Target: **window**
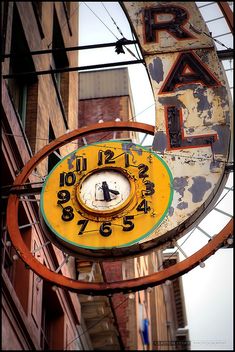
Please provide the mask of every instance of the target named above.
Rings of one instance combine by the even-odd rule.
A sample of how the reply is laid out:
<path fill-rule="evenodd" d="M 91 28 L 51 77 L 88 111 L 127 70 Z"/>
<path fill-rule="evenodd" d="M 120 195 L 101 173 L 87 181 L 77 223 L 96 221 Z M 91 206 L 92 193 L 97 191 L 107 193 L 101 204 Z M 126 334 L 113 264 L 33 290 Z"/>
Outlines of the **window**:
<path fill-rule="evenodd" d="M 60 156 L 59 158 L 60 153 L 58 149 L 55 152 L 50 154 L 48 158 L 48 173 L 52 170 L 55 165 L 60 161 Z M 51 124 L 49 121 L 49 142 L 53 141 L 55 139 L 55 135 Z"/>
<path fill-rule="evenodd" d="M 5 270 L 11 282 L 13 282 L 14 269 L 13 264 L 14 263 L 13 258 L 15 251 L 11 243 L 10 237 L 7 231 L 6 226 L 6 211 L 8 198 L 7 198 L 9 187 L 13 182 L 13 179 L 10 172 L 8 164 L 3 156 L 2 158 L 1 166 L 4 171 L 1 175 L 1 186 L 3 187 L 2 191 L 1 206 L 1 261 L 2 269 Z"/>
<path fill-rule="evenodd" d="M 53 58 L 55 69 L 61 69 L 65 68 L 69 66 L 69 63 L 66 52 L 65 50 L 60 51 L 60 50 L 57 51 L 56 49 L 65 49 L 64 43 L 61 31 L 60 26 L 56 13 L 55 9 L 54 11 L 53 26 L 53 34 L 52 49 L 55 49 L 53 53 Z M 61 108 L 64 109 L 65 115 L 68 116 L 68 103 L 69 95 L 68 97 L 69 92 L 68 88 L 69 82 L 69 72 L 59 72 L 54 75 L 56 82 L 59 95 L 59 99 L 61 99 L 62 104 Z"/>
<path fill-rule="evenodd" d="M 25 36 L 19 14 L 16 5 L 14 8 L 13 17 L 12 36 L 11 47 L 10 70 L 10 74 L 16 75 L 9 79 L 8 84 L 9 91 L 15 110 L 31 146 L 33 153 L 35 148 L 36 125 L 37 115 L 38 80 L 35 74 L 33 74 L 35 68 Z M 16 76 L 17 74 L 21 74 L 25 72 L 32 72 L 29 74 Z"/>
<path fill-rule="evenodd" d="M 32 3 L 34 11 L 40 19 L 41 21 L 42 17 L 42 2 L 40 1 L 32 1 Z"/>
<path fill-rule="evenodd" d="M 44 350 L 64 350 L 64 313 L 61 306 L 56 292 L 52 289 L 51 285 L 44 281 L 43 294 L 42 320 L 41 331 L 41 348 Z"/>
<path fill-rule="evenodd" d="M 36 20 L 38 27 L 40 35 L 43 40 L 44 36 L 45 38 L 42 26 L 42 2 L 40 1 L 32 1 L 33 10 L 35 15 Z"/>
<path fill-rule="evenodd" d="M 5 1 L 1 2 L 1 37 L 1 51 L 4 55 L 5 51 L 6 35 L 7 27 L 7 23 L 8 11 L 9 5 L 8 1 Z"/>
<path fill-rule="evenodd" d="M 3 226 L 2 237 L 2 247 L 1 252 L 2 268 L 6 271 L 7 275 L 13 286 L 17 296 L 26 314 L 28 313 L 29 284 L 29 278 L 30 272 L 25 266 L 24 262 L 20 259 L 14 260 L 14 256 L 18 257 L 16 252 L 11 243 L 9 235 Z M 21 233 L 28 248 L 30 249 L 31 237 L 31 228 L 21 230 Z M 24 224 L 29 222 L 27 218 L 22 205 L 19 209 L 19 223 Z"/>

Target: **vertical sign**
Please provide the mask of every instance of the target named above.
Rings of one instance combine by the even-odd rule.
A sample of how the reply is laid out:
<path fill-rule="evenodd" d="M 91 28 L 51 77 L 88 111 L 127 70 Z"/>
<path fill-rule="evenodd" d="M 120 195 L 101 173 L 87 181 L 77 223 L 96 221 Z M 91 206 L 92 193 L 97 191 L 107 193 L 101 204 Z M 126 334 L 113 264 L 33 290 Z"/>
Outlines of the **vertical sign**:
<path fill-rule="evenodd" d="M 208 30 L 195 2 L 182 2 L 123 2 L 122 6 L 139 41 L 152 85 L 156 103 L 156 130 L 152 149 L 161 156 L 170 168 L 173 175 L 172 187 L 175 191 L 173 201 L 167 217 L 151 238 L 155 238 L 161 233 L 175 232 L 175 236 L 200 219 L 207 207 L 212 205 L 221 192 L 226 179 L 225 166 L 228 158 L 230 139 L 231 101 L 230 92 L 225 73 L 217 55 L 215 46 Z"/>

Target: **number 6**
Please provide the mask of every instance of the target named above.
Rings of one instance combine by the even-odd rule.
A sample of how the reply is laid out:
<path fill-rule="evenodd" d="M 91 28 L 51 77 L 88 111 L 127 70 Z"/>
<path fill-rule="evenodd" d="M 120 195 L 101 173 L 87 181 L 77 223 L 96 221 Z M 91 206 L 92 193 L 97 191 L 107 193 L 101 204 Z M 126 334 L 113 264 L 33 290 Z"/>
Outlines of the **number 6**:
<path fill-rule="evenodd" d="M 111 227 L 109 226 L 111 226 L 111 222 L 104 222 L 100 227 L 100 231 L 99 231 L 102 236 L 107 237 L 111 235 L 112 231 Z"/>

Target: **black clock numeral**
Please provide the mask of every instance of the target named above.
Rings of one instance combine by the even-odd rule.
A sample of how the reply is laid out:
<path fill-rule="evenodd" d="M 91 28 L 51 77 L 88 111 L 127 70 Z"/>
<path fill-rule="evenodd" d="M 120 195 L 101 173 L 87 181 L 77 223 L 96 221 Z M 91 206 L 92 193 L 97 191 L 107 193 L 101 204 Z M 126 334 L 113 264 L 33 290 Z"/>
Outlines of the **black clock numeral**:
<path fill-rule="evenodd" d="M 78 157 L 77 159 L 76 157 L 76 171 L 78 172 L 82 171 L 86 171 L 87 169 L 87 158 L 82 157 Z"/>
<path fill-rule="evenodd" d="M 99 231 L 102 236 L 107 237 L 111 235 L 112 234 L 112 230 L 110 226 L 111 226 L 111 222 L 105 222 L 101 224 L 100 229 Z"/>
<path fill-rule="evenodd" d="M 125 159 L 125 167 L 129 167 L 130 165 L 129 158 L 129 154 L 125 153 L 124 155 Z"/>
<path fill-rule="evenodd" d="M 72 172 L 67 172 L 69 173 L 63 172 L 61 173 L 60 174 L 60 187 L 63 187 L 65 185 L 70 186 L 75 184 L 76 180 L 76 175 Z"/>
<path fill-rule="evenodd" d="M 154 190 L 155 185 L 154 183 L 148 180 L 144 182 L 144 183 L 146 187 L 145 195 L 151 195 L 155 193 L 155 188 Z"/>
<path fill-rule="evenodd" d="M 144 164 L 141 164 L 139 165 L 138 166 L 139 171 L 140 169 L 139 174 L 139 178 L 145 178 L 149 176 L 146 172 L 147 172 L 149 168 L 148 166 Z"/>
<path fill-rule="evenodd" d="M 136 210 L 139 211 L 144 211 L 144 213 L 147 213 L 150 209 L 149 205 L 148 207 L 148 202 L 145 200 L 147 199 L 143 199 L 137 207 Z"/>
<path fill-rule="evenodd" d="M 100 151 L 98 153 L 98 166 L 101 166 L 103 163 L 103 153 L 104 152 Z"/>
<path fill-rule="evenodd" d="M 74 217 L 73 208 L 70 206 L 66 206 L 68 207 L 63 208 L 62 217 L 61 215 L 62 220 L 67 221 L 71 221 Z"/>
<path fill-rule="evenodd" d="M 111 150 L 107 150 L 103 152 L 101 149 L 98 153 L 98 166 L 101 166 L 103 163 L 103 153 L 104 155 L 104 164 L 113 164 L 115 163 L 114 156 L 114 152 Z"/>
<path fill-rule="evenodd" d="M 57 203 L 60 204 L 62 204 L 68 202 L 70 199 L 70 192 L 66 190 L 62 190 L 58 192 L 57 195 L 58 199 Z"/>
<path fill-rule="evenodd" d="M 134 229 L 134 223 L 131 221 L 130 220 L 134 219 L 134 216 L 132 215 L 128 215 L 130 216 L 125 216 L 123 219 L 123 224 L 125 225 L 129 225 L 125 227 L 124 225 L 123 227 L 123 231 L 130 231 Z"/>
<path fill-rule="evenodd" d="M 78 235 L 82 235 L 85 230 L 87 225 L 89 221 L 90 220 L 79 220 L 77 223 L 77 225 L 82 225 L 78 234 Z"/>
<path fill-rule="evenodd" d="M 105 164 L 112 164 L 116 162 L 113 160 L 114 154 L 114 152 L 110 150 L 107 150 L 104 152 L 105 156 Z"/>

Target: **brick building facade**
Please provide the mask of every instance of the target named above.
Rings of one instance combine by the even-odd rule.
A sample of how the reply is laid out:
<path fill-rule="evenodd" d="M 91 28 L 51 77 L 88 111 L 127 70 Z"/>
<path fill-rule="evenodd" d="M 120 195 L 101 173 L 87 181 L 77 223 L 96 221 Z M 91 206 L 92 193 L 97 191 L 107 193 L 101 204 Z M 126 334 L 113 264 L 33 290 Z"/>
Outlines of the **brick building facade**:
<path fill-rule="evenodd" d="M 1 129 L 2 133 L 1 178 L 2 214 L 1 218 L 2 240 L 1 252 L 2 272 L 2 350 L 6 350 L 91 349 L 90 340 L 86 333 L 79 336 L 85 328 L 81 315 L 81 305 L 77 295 L 55 287 L 41 279 L 22 263 L 12 245 L 6 227 L 6 210 L 7 200 L 13 181 L 24 165 L 33 155 L 50 141 L 66 132 L 77 127 L 78 97 L 78 74 L 73 72 L 51 73 L 40 74 L 40 71 L 49 71 L 53 69 L 77 66 L 77 52 L 56 51 L 43 54 L 30 54 L 30 52 L 75 46 L 78 41 L 78 11 L 76 2 L 1 2 L 2 53 L 7 55 L 2 57 L 1 104 Z M 46 239 L 38 222 L 38 194 L 22 197 L 20 204 L 19 221 L 22 235 L 29 250 L 35 254 L 35 258 L 53 270 L 57 269 L 63 260 L 63 254 L 52 245 L 45 246 Z M 59 159 L 54 153 L 39 166 L 29 177 L 29 184 L 42 182 L 50 169 Z M 74 262 L 71 260 L 62 271 L 71 277 L 75 275 Z M 59 150 L 60 155 L 65 155 L 70 150 L 66 147 Z"/>

